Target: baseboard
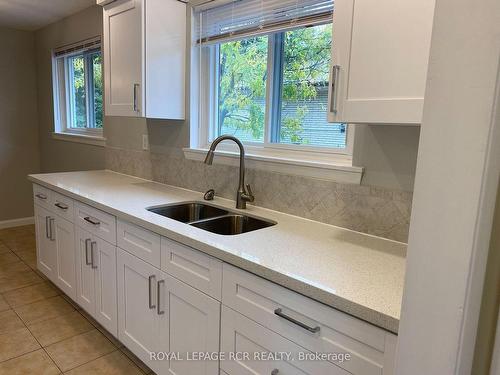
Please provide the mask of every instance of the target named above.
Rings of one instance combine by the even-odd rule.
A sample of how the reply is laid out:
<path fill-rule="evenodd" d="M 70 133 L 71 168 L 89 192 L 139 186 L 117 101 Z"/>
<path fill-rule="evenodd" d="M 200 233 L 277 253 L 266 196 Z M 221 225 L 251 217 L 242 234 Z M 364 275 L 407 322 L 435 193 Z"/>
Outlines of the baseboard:
<path fill-rule="evenodd" d="M 0 221 L 0 229 L 22 226 L 27 225 L 34 224 L 34 217 L 26 217 L 24 218 L 14 219 L 10 220 Z"/>

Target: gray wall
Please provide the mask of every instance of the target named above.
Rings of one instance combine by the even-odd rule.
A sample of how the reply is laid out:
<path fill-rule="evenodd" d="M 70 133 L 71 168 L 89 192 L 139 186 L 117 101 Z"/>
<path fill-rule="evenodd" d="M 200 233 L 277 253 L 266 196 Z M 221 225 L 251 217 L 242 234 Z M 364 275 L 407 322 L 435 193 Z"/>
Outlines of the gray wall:
<path fill-rule="evenodd" d="M 40 152 L 41 166 L 42 172 L 51 172 L 100 169 L 104 169 L 104 147 L 90 145 L 53 139 L 52 134 L 54 128 L 52 82 L 52 64 L 51 55 L 54 48 L 73 43 L 102 34 L 102 8 L 96 5 L 83 11 L 36 31 L 36 51 L 38 94 L 39 122 Z"/>
<path fill-rule="evenodd" d="M 29 32 L 0 28 L 0 44 L 2 48 L 2 57 L 0 61 L 0 195 L 0 221 L 33 216 L 33 205 L 31 197 L 31 185 L 26 178 L 26 174 L 38 172 L 40 167 L 39 162 L 38 129 L 36 89 L 36 75 L 33 33 Z"/>
<path fill-rule="evenodd" d="M 370 125 L 355 125 L 355 134 L 353 164 L 365 168 L 365 173 L 362 181 L 362 185 L 378 186 L 407 191 L 413 191 L 415 173 L 420 132 L 420 127 L 416 126 Z"/>

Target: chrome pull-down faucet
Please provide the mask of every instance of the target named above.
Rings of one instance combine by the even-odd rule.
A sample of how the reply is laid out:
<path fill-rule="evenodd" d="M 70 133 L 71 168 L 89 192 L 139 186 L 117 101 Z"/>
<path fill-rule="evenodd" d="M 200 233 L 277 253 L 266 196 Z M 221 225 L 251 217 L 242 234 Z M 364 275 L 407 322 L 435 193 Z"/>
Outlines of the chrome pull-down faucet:
<path fill-rule="evenodd" d="M 240 162 L 239 179 L 239 183 L 236 200 L 236 208 L 241 209 L 246 209 L 246 202 L 253 202 L 254 198 L 252 190 L 249 184 L 245 184 L 245 154 L 244 147 L 240 140 L 234 136 L 228 135 L 222 135 L 215 139 L 211 145 L 204 162 L 205 164 L 210 165 L 212 164 L 214 156 L 214 152 L 217 146 L 221 141 L 226 140 L 231 140 L 235 142 L 238 146 L 240 151 Z"/>

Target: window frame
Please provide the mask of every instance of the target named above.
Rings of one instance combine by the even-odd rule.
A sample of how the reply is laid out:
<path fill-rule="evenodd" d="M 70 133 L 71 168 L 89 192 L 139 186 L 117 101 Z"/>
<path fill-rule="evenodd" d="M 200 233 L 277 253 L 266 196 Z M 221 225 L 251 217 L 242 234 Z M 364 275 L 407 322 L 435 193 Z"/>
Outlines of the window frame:
<path fill-rule="evenodd" d="M 57 139 L 74 141 L 104 146 L 103 128 L 95 128 L 94 99 L 94 82 L 92 57 L 98 52 L 102 55 L 103 51 L 100 45 L 89 48 L 75 48 L 72 52 L 57 57 L 54 52 L 52 58 L 53 82 L 54 120 L 54 130 L 53 137 Z M 70 124 L 74 110 L 73 91 L 71 90 L 72 84 L 72 69 L 70 66 L 70 58 L 83 54 L 84 60 L 84 70 L 86 117 L 86 122 L 87 126 L 82 128 L 72 127 Z"/>
<path fill-rule="evenodd" d="M 277 66 L 274 62 L 277 56 L 276 45 L 276 38 L 283 33 L 295 30 L 294 28 L 265 34 L 268 38 L 268 47 L 266 97 L 266 107 L 263 142 L 255 142 L 247 141 L 243 142 L 249 153 L 257 154 L 262 153 L 288 156 L 301 158 L 305 156 L 309 159 L 313 159 L 317 156 L 328 156 L 341 159 L 352 159 L 354 138 L 354 127 L 346 124 L 346 148 L 338 148 L 303 145 L 296 145 L 276 142 L 272 142 L 273 136 L 271 131 L 279 129 L 279 125 L 273 126 L 272 122 L 280 119 L 272 116 L 282 111 L 274 109 L 280 103 L 274 90 L 279 89 L 276 79 Z M 199 71 L 201 81 L 199 103 L 208 103 L 207 106 L 200 105 L 201 112 L 198 127 L 198 148 L 209 148 L 215 136 L 215 130 L 218 123 L 218 92 L 219 72 L 219 54 L 220 42 L 212 45 L 194 47 L 199 49 L 200 67 L 205 66 L 209 69 Z M 236 146 L 231 143 L 222 142 L 218 148 L 230 152 L 238 151 Z M 331 25 L 331 22 L 326 22 L 321 25 Z M 240 37 L 233 40 L 245 39 Z M 273 137 L 280 137 L 276 133 Z"/>

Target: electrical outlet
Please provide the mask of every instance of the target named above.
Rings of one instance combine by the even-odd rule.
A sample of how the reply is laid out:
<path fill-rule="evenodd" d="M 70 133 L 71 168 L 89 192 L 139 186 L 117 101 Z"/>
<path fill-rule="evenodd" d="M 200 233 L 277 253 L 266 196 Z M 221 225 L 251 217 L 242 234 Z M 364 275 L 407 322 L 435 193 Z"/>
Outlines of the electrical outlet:
<path fill-rule="evenodd" d="M 149 150 L 149 138 L 147 134 L 144 134 L 142 137 L 142 146 L 143 150 Z"/>

